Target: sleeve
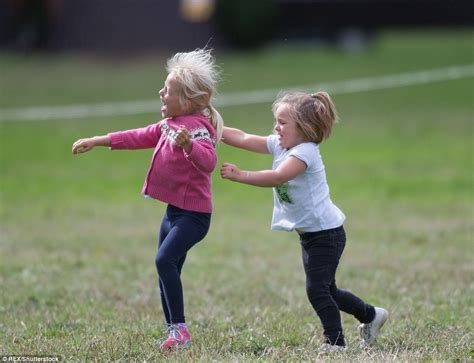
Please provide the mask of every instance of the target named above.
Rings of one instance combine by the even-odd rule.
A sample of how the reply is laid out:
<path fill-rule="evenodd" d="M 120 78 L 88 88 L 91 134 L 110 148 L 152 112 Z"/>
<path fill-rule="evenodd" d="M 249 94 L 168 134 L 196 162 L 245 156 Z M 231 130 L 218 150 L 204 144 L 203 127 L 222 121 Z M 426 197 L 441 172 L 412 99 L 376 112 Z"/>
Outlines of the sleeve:
<path fill-rule="evenodd" d="M 275 149 L 278 144 L 278 137 L 275 135 L 269 135 L 267 138 L 267 148 L 270 154 L 275 155 Z"/>
<path fill-rule="evenodd" d="M 292 149 L 288 155 L 289 156 L 293 156 L 297 158 L 305 163 L 308 169 L 309 169 L 314 166 L 315 162 L 315 158 L 318 152 L 318 149 L 314 150 L 314 146 L 313 145 L 308 143 L 304 143 L 297 146 Z"/>
<path fill-rule="evenodd" d="M 112 132 L 108 134 L 111 141 L 111 149 L 114 150 L 126 149 L 131 150 L 153 148 L 156 146 L 161 135 L 161 122 L 141 128 L 133 129 L 124 131 Z"/>
<path fill-rule="evenodd" d="M 214 147 L 208 143 L 196 140 L 193 140 L 191 153 L 187 153 L 183 150 L 185 156 L 188 160 L 192 162 L 197 169 L 207 173 L 212 173 L 217 163 L 217 158 Z"/>
<path fill-rule="evenodd" d="M 211 173 L 214 169 L 217 163 L 217 158 L 215 150 L 216 139 L 215 141 L 214 131 L 210 132 L 205 126 L 201 126 L 190 131 L 191 137 L 193 141 L 192 144 L 192 149 L 190 153 L 187 153 L 183 150 L 185 157 L 190 161 L 191 161 L 196 168 L 204 172 Z"/>

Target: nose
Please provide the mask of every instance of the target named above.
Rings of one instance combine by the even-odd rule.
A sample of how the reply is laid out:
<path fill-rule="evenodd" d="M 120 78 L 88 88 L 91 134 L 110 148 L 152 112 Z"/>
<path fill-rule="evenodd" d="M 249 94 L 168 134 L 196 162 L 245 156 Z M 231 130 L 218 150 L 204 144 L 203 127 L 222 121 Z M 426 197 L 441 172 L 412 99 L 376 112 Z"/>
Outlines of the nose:
<path fill-rule="evenodd" d="M 159 90 L 159 96 L 162 97 L 163 97 L 164 92 L 164 88 L 163 88 Z"/>
<path fill-rule="evenodd" d="M 280 128 L 278 124 L 275 124 L 274 129 L 274 130 L 278 132 L 279 130 L 280 132 Z"/>

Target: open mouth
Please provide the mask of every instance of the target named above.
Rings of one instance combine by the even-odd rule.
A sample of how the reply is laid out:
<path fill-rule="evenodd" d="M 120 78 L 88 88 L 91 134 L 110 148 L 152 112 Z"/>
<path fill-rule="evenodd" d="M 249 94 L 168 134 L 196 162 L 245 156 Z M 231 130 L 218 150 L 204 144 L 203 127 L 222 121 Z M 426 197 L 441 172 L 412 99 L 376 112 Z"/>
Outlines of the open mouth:
<path fill-rule="evenodd" d="M 283 135 L 279 134 L 277 135 L 278 139 L 278 142 L 281 147 L 286 147 L 284 146 L 285 144 L 285 139 Z"/>

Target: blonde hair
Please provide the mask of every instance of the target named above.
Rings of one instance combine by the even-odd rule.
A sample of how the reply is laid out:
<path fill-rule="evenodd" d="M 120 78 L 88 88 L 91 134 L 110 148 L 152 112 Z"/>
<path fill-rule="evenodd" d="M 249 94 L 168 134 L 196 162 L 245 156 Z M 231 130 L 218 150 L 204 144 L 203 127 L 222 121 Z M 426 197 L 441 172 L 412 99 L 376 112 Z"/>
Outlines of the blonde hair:
<path fill-rule="evenodd" d="M 212 124 L 216 131 L 217 142 L 221 139 L 224 125 L 222 117 L 219 113 L 211 104 L 211 97 L 216 91 L 216 87 L 217 83 L 220 79 L 220 72 L 211 53 L 212 49 L 197 49 L 190 52 L 176 54 L 167 61 L 167 73 L 173 73 L 176 80 L 180 83 L 179 99 L 182 106 L 187 99 L 191 102 L 195 111 L 202 112 L 210 118 Z"/>
<path fill-rule="evenodd" d="M 290 116 L 296 123 L 307 140 L 314 142 L 319 144 L 330 136 L 333 126 L 337 121 L 337 112 L 334 104 L 328 93 L 323 91 L 319 91 L 312 94 L 301 92 L 292 92 L 280 95 L 273 104 L 272 109 L 274 114 L 280 105 L 287 104 L 290 110 Z"/>

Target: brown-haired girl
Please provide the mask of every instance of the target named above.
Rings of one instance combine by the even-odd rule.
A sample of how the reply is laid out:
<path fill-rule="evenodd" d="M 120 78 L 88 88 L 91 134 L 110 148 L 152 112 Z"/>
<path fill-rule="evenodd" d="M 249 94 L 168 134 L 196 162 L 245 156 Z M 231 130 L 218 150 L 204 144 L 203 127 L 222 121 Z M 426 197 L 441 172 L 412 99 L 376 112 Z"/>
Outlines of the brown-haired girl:
<path fill-rule="evenodd" d="M 221 169 L 221 176 L 226 179 L 256 186 L 273 188 L 274 202 L 272 230 L 297 231 L 300 240 L 304 268 L 306 275 L 306 291 L 311 304 L 322 322 L 325 340 L 320 350 L 335 352 L 345 349 L 345 342 L 341 321 L 340 310 L 353 315 L 360 321 L 359 332 L 363 345 L 372 344 L 388 317 L 388 312 L 384 309 L 367 304 L 352 293 L 338 288 L 335 279 L 336 270 L 346 242 L 345 232 L 343 226 L 345 216 L 331 200 L 324 167 L 319 148 L 319 144 L 330 136 L 332 128 L 337 119 L 337 112 L 329 94 L 321 91 L 313 94 L 298 92 L 284 94 L 275 101 L 272 107 L 275 119 L 274 135 L 268 136 L 259 136 L 245 133 L 239 129 L 224 127 L 223 142 L 232 146 L 260 153 L 271 153 L 273 157 L 272 170 L 248 171 L 240 170 L 236 165 L 224 163 Z"/>

